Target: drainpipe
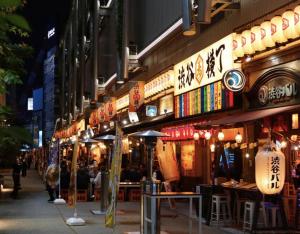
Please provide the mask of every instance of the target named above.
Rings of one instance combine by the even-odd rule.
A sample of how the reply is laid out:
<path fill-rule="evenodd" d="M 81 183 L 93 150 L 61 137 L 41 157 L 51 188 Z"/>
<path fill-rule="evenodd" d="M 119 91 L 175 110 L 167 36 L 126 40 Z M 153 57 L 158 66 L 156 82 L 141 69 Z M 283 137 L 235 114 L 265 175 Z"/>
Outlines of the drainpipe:
<path fill-rule="evenodd" d="M 128 0 L 124 0 L 123 3 L 123 21 L 122 36 L 123 34 L 122 43 L 122 65 L 121 69 L 122 73 L 121 78 L 122 78 L 125 80 L 123 81 L 128 80 L 128 63 L 129 57 L 128 38 L 128 34 L 129 26 L 128 22 L 129 6 L 128 8 L 129 3 Z"/>
<path fill-rule="evenodd" d="M 83 99 L 84 91 L 85 71 L 85 56 L 84 47 L 85 39 L 84 41 L 85 23 L 86 23 L 85 12 L 86 7 L 85 5 L 85 1 L 80 1 L 81 4 L 79 9 L 80 29 L 80 34 L 79 32 L 80 37 L 79 50 L 79 77 L 80 82 L 79 97 L 79 110 L 82 115 L 83 112 Z"/>
<path fill-rule="evenodd" d="M 98 73 L 98 20 L 98 10 L 99 6 L 98 4 L 98 0 L 93 0 L 93 62 L 92 71 L 91 90 L 91 98 L 92 100 L 96 100 L 97 98 L 97 87 L 98 81 L 97 83 Z"/>
<path fill-rule="evenodd" d="M 72 22 L 70 22 L 69 29 L 68 46 L 67 52 L 68 64 L 68 114 L 67 112 L 68 120 L 68 124 L 70 124 L 72 119 L 70 118 L 71 108 L 71 103 L 73 94 L 72 93 L 72 57 L 72 42 L 73 38 L 72 29 Z"/>
<path fill-rule="evenodd" d="M 65 49 L 66 47 L 65 42 L 65 38 L 64 36 L 62 43 L 62 52 L 61 67 L 62 65 L 61 74 L 62 72 L 61 79 L 61 103 L 60 107 L 61 111 L 61 129 L 63 126 L 63 121 L 65 110 L 65 72 L 66 74 L 65 65 Z"/>
<path fill-rule="evenodd" d="M 74 119 L 76 119 L 76 112 L 77 94 L 77 82 L 78 72 L 77 65 L 78 61 L 77 54 L 77 47 L 78 39 L 77 41 L 78 25 L 78 0 L 75 0 L 75 4 L 73 14 L 73 20 L 74 24 L 72 24 L 73 30 L 73 59 L 72 64 L 73 62 L 73 82 L 72 86 L 73 90 L 72 109 L 73 120 Z"/>

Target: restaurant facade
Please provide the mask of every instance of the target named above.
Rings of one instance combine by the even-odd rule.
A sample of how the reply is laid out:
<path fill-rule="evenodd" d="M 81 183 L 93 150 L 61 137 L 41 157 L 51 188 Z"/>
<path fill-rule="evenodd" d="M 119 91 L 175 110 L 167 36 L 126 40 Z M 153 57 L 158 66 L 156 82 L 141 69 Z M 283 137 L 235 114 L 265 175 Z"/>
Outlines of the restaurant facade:
<path fill-rule="evenodd" d="M 157 140 L 154 161 L 158 165 L 166 181 L 176 184 L 175 188 L 184 191 L 193 191 L 198 184 L 217 185 L 227 181 L 246 183 L 252 188 L 256 187 L 256 180 L 260 175 L 257 171 L 256 158 L 261 148 L 271 139 L 284 155 L 284 161 L 279 163 L 280 173 L 268 168 L 268 191 L 276 192 L 280 186 L 287 200 L 296 194 L 288 189 L 293 183 L 293 170 L 300 161 L 298 154 L 299 144 L 299 113 L 300 107 L 299 78 L 300 64 L 299 60 L 300 40 L 299 1 L 280 1 L 257 1 L 255 5 L 250 1 L 240 1 L 238 10 L 230 10 L 213 15 L 211 25 L 201 25 L 193 37 L 183 36 L 182 21 L 175 21 L 171 31 L 166 27 L 164 33 L 155 36 L 165 36 L 149 47 L 145 45 L 136 56 L 144 70 L 137 72 L 131 71 L 124 85 L 116 85 L 117 79 L 112 79 L 106 89 L 98 98 L 99 102 L 85 119 L 86 128 L 91 128 L 96 136 L 114 134 L 117 122 L 124 132 L 122 153 L 130 165 L 137 166 L 141 163 L 147 164 L 145 140 L 131 137 L 132 133 L 144 130 L 157 130 L 168 135 Z M 288 220 L 293 220 L 295 216 L 295 211 L 287 211 Z M 141 22 L 150 27 L 145 19 L 141 18 Z M 280 170 L 282 163 L 285 171 Z"/>

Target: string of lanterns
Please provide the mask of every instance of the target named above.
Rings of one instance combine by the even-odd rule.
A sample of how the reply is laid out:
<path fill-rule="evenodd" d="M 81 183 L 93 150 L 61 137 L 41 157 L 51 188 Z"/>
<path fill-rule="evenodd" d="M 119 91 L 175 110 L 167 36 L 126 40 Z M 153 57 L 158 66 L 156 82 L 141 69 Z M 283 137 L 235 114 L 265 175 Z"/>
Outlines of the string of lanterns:
<path fill-rule="evenodd" d="M 259 25 L 254 26 L 250 29 L 244 31 L 240 34 L 235 34 L 233 41 L 233 50 L 235 57 L 240 58 L 246 56 L 253 55 L 254 53 L 262 51 L 276 46 L 276 43 L 284 43 L 291 39 L 295 39 L 300 37 L 300 5 L 291 10 L 286 10 L 281 16 L 277 15 L 270 20 L 265 21 Z"/>

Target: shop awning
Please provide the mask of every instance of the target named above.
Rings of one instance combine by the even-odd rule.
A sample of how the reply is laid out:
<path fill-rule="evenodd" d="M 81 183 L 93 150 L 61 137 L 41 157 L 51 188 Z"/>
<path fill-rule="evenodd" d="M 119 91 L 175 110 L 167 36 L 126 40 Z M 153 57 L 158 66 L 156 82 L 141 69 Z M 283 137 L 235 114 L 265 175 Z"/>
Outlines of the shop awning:
<path fill-rule="evenodd" d="M 234 124 L 249 122 L 264 118 L 270 116 L 282 113 L 294 111 L 299 110 L 300 112 L 300 105 L 294 105 L 292 106 L 279 107 L 270 109 L 264 109 L 252 111 L 242 112 L 235 112 L 234 114 L 225 116 L 225 117 L 213 120 L 207 120 L 207 122 L 201 123 L 196 125 L 196 128 L 203 128 L 223 125 L 236 125 Z"/>

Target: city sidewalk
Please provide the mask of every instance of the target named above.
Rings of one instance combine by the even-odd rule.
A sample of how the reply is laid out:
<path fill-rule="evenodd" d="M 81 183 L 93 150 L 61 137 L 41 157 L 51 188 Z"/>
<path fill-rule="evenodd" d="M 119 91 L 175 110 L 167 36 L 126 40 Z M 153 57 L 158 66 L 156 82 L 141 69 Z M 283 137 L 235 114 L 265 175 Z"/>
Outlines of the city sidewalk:
<path fill-rule="evenodd" d="M 139 232 L 140 216 L 139 211 L 140 207 L 138 202 L 119 202 L 117 209 L 119 214 L 117 216 L 117 225 L 115 231 L 105 228 L 104 221 L 104 216 L 97 216 L 92 214 L 90 210 L 95 209 L 99 209 L 99 202 L 90 202 L 78 203 L 77 210 L 79 217 L 83 218 L 86 222 L 85 226 L 70 227 L 65 224 L 66 219 L 73 216 L 74 209 L 69 208 L 65 205 L 55 205 L 47 202 L 48 196 L 42 181 L 34 170 L 29 170 L 27 176 L 21 179 L 22 190 L 19 191 L 19 198 L 14 200 L 9 197 L 10 189 L 5 188 L 0 197 L 0 234 L 30 234 L 45 233 L 66 234 L 70 233 L 89 234 L 102 233 L 100 234 L 135 232 Z M 188 233 L 188 218 L 184 215 L 178 213 L 188 211 L 187 203 L 177 203 L 178 208 L 175 212 L 169 209 L 166 201 L 162 206 L 161 230 L 173 234 L 181 234 Z M 218 234 L 225 233 L 224 231 L 216 228 L 203 225 L 203 234 Z M 197 232 L 197 223 L 193 221 L 193 233 Z"/>

